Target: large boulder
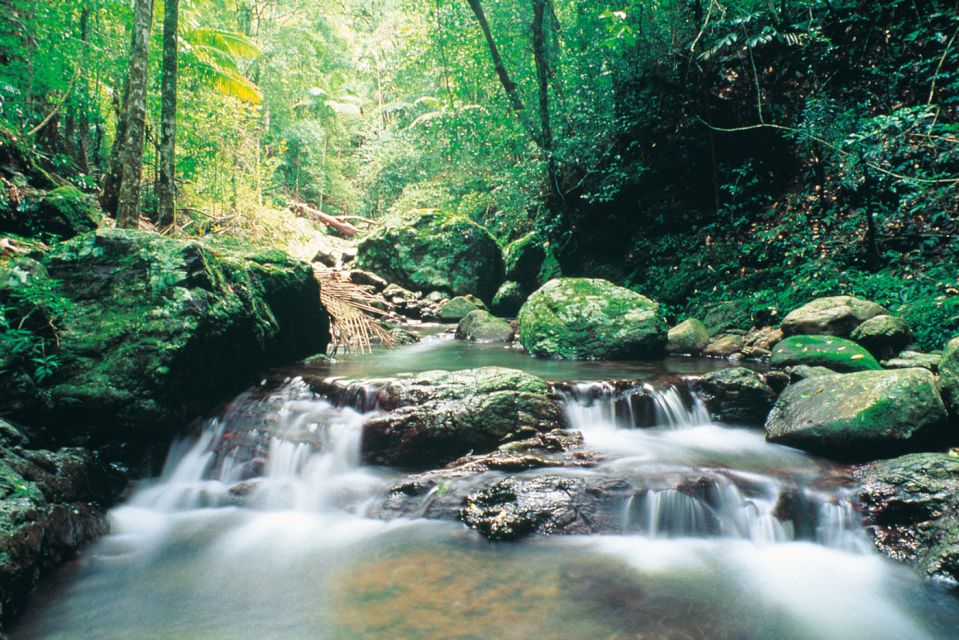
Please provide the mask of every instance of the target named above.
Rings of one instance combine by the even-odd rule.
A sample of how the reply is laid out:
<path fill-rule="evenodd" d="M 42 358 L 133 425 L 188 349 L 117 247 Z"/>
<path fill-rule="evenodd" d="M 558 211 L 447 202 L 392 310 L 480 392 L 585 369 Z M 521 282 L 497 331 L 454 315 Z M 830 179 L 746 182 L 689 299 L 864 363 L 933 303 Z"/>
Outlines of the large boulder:
<path fill-rule="evenodd" d="M 864 460 L 890 454 L 899 454 L 936 444 L 945 437 L 946 412 L 935 377 L 927 369 L 868 371 L 849 374 L 808 378 L 786 388 L 774 406 L 765 424 L 766 438 L 773 442 L 789 445 L 835 458 Z"/>
<path fill-rule="evenodd" d="M 950 341 L 947 345 L 939 364 L 940 380 L 944 399 L 951 414 L 959 419 L 959 336 Z"/>
<path fill-rule="evenodd" d="M 778 343 L 773 349 L 769 363 L 774 367 L 783 368 L 801 365 L 826 367 L 838 372 L 847 372 L 877 370 L 881 369 L 879 362 L 865 349 L 852 341 L 832 336 L 805 335 L 790 337 Z"/>
<path fill-rule="evenodd" d="M 709 407 L 713 419 L 725 422 L 740 424 L 763 424 L 776 399 L 776 393 L 757 372 L 743 367 L 737 367 L 707 373 L 702 378 L 701 385 L 709 399 Z"/>
<path fill-rule="evenodd" d="M 369 463 L 415 467 L 437 467 L 470 452 L 480 453 L 490 451 L 503 443 L 559 428 L 566 422 L 557 404 L 551 400 L 546 381 L 523 372 L 495 367 L 454 372 L 434 371 L 388 381 L 376 392 L 376 405 L 386 411 L 369 419 L 363 426 L 363 457 Z"/>
<path fill-rule="evenodd" d="M 709 344 L 710 336 L 704 324 L 695 318 L 689 318 L 669 330 L 666 352 L 677 354 L 699 354 Z"/>
<path fill-rule="evenodd" d="M 502 252 L 496 241 L 486 229 L 464 217 L 440 211 L 427 210 L 414 212 L 385 222 L 359 243 L 356 261 L 360 268 L 376 273 L 390 281 L 412 290 L 440 291 L 453 296 L 471 293 L 489 302 L 503 280 L 504 270 Z"/>
<path fill-rule="evenodd" d="M 458 322 L 464 318 L 473 311 L 478 310 L 485 310 L 486 308 L 482 301 L 470 295 L 464 296 L 457 296 L 440 304 L 437 311 L 437 317 L 444 322 Z"/>
<path fill-rule="evenodd" d="M 568 359 L 595 359 L 599 360 L 640 358 L 659 355 L 664 351 L 667 340 L 667 326 L 657 302 L 602 279 L 565 278 L 551 281 L 532 294 L 519 313 L 520 340 L 529 353 L 535 356 Z"/>
<path fill-rule="evenodd" d="M 7 622 L 21 607 L 41 575 L 52 570 L 74 555 L 79 548 L 109 530 L 104 510 L 110 506 L 124 484 L 124 479 L 112 468 L 102 463 L 94 453 L 80 449 L 63 449 L 57 452 L 27 449 L 22 435 L 11 425 L 0 420 L 0 558 L 0 606 L 3 622 Z"/>
<path fill-rule="evenodd" d="M 908 323 L 900 317 L 888 315 L 878 315 L 864 322 L 851 332 L 850 338 L 864 347 L 877 358 L 884 359 L 896 355 L 913 341 L 913 333 Z"/>
<path fill-rule="evenodd" d="M 526 299 L 526 293 L 522 285 L 514 281 L 507 281 L 501 285 L 494 296 L 491 306 L 492 310 L 501 316 L 510 317 L 515 317 L 519 311 Z"/>
<path fill-rule="evenodd" d="M 310 267 L 279 252 L 266 252 L 235 243 L 208 244 L 170 240 L 152 233 L 112 230 L 80 236 L 57 245 L 39 259 L 50 276 L 25 283 L 20 290 L 0 291 L 0 301 L 12 301 L 17 315 L 31 319 L 35 316 L 49 319 L 45 326 L 32 326 L 35 336 L 53 358 L 44 371 L 30 358 L 14 362 L 13 371 L 34 383 L 29 394 L 5 384 L 0 390 L 0 402 L 14 418 L 42 432 L 48 443 L 130 444 L 162 441 L 174 430 L 252 382 L 256 373 L 269 366 L 324 351 L 328 340 L 328 318 L 319 301 L 319 287 Z"/>
<path fill-rule="evenodd" d="M 506 245 L 503 249 L 506 279 L 519 283 L 527 292 L 531 291 L 544 284 L 550 280 L 561 276 L 561 269 L 549 244 L 538 233 L 532 232 Z"/>
<path fill-rule="evenodd" d="M 856 474 L 859 481 L 859 500 L 867 517 L 868 528 L 878 549 L 898 560 L 914 563 L 923 574 L 959 582 L 959 458 L 942 453 L 918 453 L 872 463 L 858 470 Z"/>
<path fill-rule="evenodd" d="M 459 322 L 455 335 L 456 339 L 482 343 L 506 343 L 512 340 L 514 331 L 508 322 L 496 317 L 484 310 L 476 310 L 471 312 Z"/>
<path fill-rule="evenodd" d="M 849 296 L 834 296 L 817 299 L 790 312 L 783 320 L 781 327 L 786 336 L 814 334 L 847 337 L 862 323 L 876 316 L 889 313 L 876 303 Z"/>

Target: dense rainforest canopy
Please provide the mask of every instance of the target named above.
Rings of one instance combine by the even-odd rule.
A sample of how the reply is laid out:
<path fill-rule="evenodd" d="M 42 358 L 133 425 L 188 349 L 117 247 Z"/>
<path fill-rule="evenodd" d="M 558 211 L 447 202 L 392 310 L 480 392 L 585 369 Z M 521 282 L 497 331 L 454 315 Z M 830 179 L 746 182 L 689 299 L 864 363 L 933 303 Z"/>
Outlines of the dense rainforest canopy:
<path fill-rule="evenodd" d="M 171 235 L 232 234 L 303 251 L 320 215 L 360 226 L 416 208 L 457 211 L 486 226 L 502 244 L 535 230 L 570 275 L 596 275 L 626 284 L 663 302 L 675 319 L 691 306 L 744 298 L 752 321 L 764 322 L 817 295 L 851 292 L 903 311 L 924 347 L 936 348 L 959 329 L 955 263 L 959 230 L 959 10 L 955 1 L 777 0 L 604 1 L 562 0 L 427 0 L 166 0 L 8 0 L 0 19 L 0 122 L 6 135 L 39 154 L 45 171 L 99 197 L 105 211 L 125 226 L 148 225 Z"/>

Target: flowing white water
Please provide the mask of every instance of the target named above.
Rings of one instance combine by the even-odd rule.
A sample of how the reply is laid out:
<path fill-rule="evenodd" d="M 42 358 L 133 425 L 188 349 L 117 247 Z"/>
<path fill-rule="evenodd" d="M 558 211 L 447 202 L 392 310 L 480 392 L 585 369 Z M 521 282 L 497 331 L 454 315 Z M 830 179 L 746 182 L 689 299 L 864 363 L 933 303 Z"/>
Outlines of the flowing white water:
<path fill-rule="evenodd" d="M 19 626 L 14 638 L 327 638 L 331 639 L 608 638 L 618 637 L 779 639 L 946 638 L 959 620 L 956 604 L 919 583 L 907 569 L 882 558 L 872 549 L 846 492 L 812 486 L 824 469 L 802 452 L 764 443 L 761 432 L 712 424 L 703 402 L 682 385 L 665 388 L 594 383 L 566 385 L 562 405 L 573 428 L 583 431 L 586 447 L 604 452 L 608 459 L 589 473 L 628 481 L 638 490 L 623 506 L 621 535 L 552 538 L 513 545 L 487 545 L 455 524 L 409 520 L 386 522 L 367 517 L 368 510 L 403 473 L 361 464 L 362 423 L 376 410 L 376 384 L 358 385 L 353 401 L 361 410 L 336 406 L 314 394 L 301 379 L 293 379 L 271 393 L 257 390 L 241 397 L 197 435 L 175 443 L 160 477 L 140 484 L 126 503 L 110 512 L 114 531 L 86 554 L 74 575 L 63 576 Z"/>

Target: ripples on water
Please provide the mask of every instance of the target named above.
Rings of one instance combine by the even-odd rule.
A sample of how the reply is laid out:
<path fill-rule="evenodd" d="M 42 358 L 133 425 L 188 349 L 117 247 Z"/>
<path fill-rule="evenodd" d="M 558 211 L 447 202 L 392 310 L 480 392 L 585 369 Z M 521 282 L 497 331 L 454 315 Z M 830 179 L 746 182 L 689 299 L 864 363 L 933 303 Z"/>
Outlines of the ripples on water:
<path fill-rule="evenodd" d="M 638 385 L 630 391 L 599 382 L 567 385 L 562 402 L 573 427 L 583 431 L 587 447 L 610 453 L 609 460 L 588 473 L 627 479 L 644 488 L 623 504 L 621 535 L 541 538 L 519 543 L 488 543 L 456 523 L 415 520 L 381 521 L 365 517 L 368 508 L 401 473 L 360 464 L 360 427 L 369 414 L 337 407 L 314 395 L 301 379 L 289 380 L 273 392 L 244 394 L 198 435 L 173 444 L 161 477 L 140 483 L 126 502 L 111 511 L 112 533 L 85 552 L 41 591 L 13 634 L 15 638 L 114 638 L 547 639 L 652 638 L 913 639 L 959 637 L 956 600 L 873 551 L 845 490 L 816 486 L 830 467 L 794 450 L 765 443 L 761 431 L 713 425 L 701 401 L 681 383 L 656 390 L 649 365 L 636 365 Z M 448 342 L 437 339 L 398 351 L 370 375 L 379 375 L 404 357 L 411 370 L 435 365 L 461 369 L 493 357 L 491 349 L 451 367 Z M 636 428 L 647 421 L 632 393 L 651 398 L 655 427 Z M 563 364 L 551 363 L 553 377 L 562 377 Z M 573 364 L 564 372 L 581 375 L 584 367 Z"/>

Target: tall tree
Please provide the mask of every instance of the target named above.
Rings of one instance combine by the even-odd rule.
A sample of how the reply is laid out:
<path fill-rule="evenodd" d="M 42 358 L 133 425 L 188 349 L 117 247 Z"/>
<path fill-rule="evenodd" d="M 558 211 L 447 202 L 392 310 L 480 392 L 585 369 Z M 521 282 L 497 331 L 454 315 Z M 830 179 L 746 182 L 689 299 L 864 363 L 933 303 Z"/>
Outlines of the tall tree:
<path fill-rule="evenodd" d="M 176 197 L 175 174 L 177 111 L 178 45 L 179 0 L 165 0 L 163 35 L 163 70 L 161 94 L 161 121 L 160 166 L 158 190 L 158 220 L 162 227 L 176 223 Z"/>
<path fill-rule="evenodd" d="M 550 0 L 533 0 L 532 43 L 537 76 L 537 83 L 539 102 L 540 128 L 540 145 L 546 156 L 547 168 L 548 189 L 552 206 L 561 208 L 563 204 L 563 195 L 559 183 L 549 102 L 549 86 L 550 68 L 548 58 L 546 36 L 546 20 L 547 6 Z"/>
<path fill-rule="evenodd" d="M 136 0 L 131 41 L 131 48 L 124 104 L 122 108 L 123 137 L 114 143 L 122 145 L 116 155 L 119 165 L 120 177 L 116 208 L 117 224 L 120 228 L 138 228 L 144 137 L 145 137 L 149 42 L 153 15 L 153 0 Z"/>

